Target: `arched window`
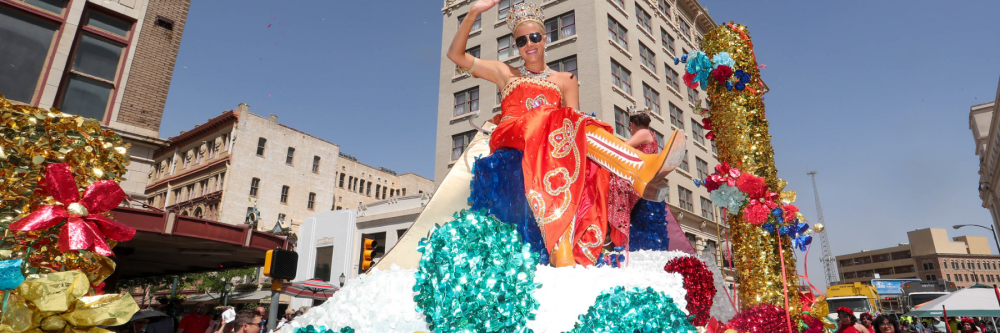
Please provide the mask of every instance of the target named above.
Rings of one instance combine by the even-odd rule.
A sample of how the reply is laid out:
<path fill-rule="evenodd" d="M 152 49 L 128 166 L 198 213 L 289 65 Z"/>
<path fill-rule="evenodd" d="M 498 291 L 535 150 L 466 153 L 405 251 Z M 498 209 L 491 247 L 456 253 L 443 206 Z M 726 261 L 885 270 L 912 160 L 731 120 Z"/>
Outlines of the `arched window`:
<path fill-rule="evenodd" d="M 189 215 L 187 211 L 182 211 L 180 215 L 183 216 L 187 216 Z"/>
<path fill-rule="evenodd" d="M 203 213 L 202 208 L 199 207 L 194 210 L 194 217 L 201 218 L 203 217 Z"/>

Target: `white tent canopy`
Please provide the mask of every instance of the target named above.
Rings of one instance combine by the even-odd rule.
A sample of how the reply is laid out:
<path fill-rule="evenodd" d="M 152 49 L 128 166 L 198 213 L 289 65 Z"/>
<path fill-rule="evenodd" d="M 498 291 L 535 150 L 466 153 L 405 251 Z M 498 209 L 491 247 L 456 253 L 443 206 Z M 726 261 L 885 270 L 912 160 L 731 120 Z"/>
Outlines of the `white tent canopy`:
<path fill-rule="evenodd" d="M 944 316 L 944 310 L 946 309 L 949 317 L 993 317 L 1000 316 L 1000 301 L 997 296 L 996 292 L 993 288 L 979 287 L 972 287 L 950 293 L 940 297 L 905 314 L 905 316 L 926 317 L 937 317 Z"/>

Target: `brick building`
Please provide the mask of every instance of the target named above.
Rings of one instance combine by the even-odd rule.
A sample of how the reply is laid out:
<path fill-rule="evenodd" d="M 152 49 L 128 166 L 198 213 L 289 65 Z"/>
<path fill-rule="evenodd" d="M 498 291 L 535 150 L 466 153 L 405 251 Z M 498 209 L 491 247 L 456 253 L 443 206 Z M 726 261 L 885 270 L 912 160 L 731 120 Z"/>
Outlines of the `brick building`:
<path fill-rule="evenodd" d="M 240 104 L 236 110 L 228 111 L 170 139 L 168 147 L 155 151 L 155 167 L 146 190 L 148 205 L 184 215 L 231 224 L 244 224 L 248 212 L 255 206 L 261 214 L 258 230 L 272 230 L 277 222 L 295 232 L 305 218 L 327 210 L 358 208 L 362 205 L 406 195 L 434 191 L 434 181 L 409 173 L 398 177 L 392 170 L 367 166 L 350 156 L 342 154 L 338 145 L 278 123 L 278 116 L 264 117 L 251 113 L 247 104 Z"/>
<path fill-rule="evenodd" d="M 913 278 L 925 281 L 945 280 L 955 283 L 957 287 L 964 288 L 977 283 L 992 284 L 1000 284 L 1000 255 L 992 254 L 987 237 L 973 236 L 960 236 L 949 240 L 946 230 L 933 228 L 910 231 L 907 235 L 910 243 L 903 243 L 898 246 L 837 256 L 838 267 L 843 283 L 860 282 L 870 284 L 873 278 L 892 279 L 904 279 Z"/>
<path fill-rule="evenodd" d="M 44 108 L 55 107 L 67 113 L 99 119 L 104 126 L 116 130 L 130 145 L 131 165 L 121 186 L 128 194 L 142 200 L 154 152 L 167 144 L 157 136 L 178 50 L 191 0 L 124 0 L 102 1 L 67 0 L 0 0 L 0 64 L 0 93 L 13 102 Z"/>

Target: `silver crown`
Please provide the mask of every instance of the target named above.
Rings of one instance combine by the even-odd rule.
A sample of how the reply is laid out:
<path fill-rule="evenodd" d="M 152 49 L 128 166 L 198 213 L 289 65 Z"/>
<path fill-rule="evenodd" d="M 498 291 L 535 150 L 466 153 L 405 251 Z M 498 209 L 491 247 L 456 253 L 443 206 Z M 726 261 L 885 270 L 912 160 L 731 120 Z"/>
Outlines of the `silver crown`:
<path fill-rule="evenodd" d="M 652 111 L 647 107 L 642 108 L 644 109 L 639 109 L 637 106 L 633 105 L 634 106 L 629 106 L 627 109 L 629 117 L 630 116 L 635 116 L 646 113 L 650 113 Z"/>
<path fill-rule="evenodd" d="M 506 18 L 508 27 L 512 32 L 521 24 L 530 21 L 538 22 L 539 26 L 544 26 L 544 15 L 542 9 L 533 3 L 523 2 L 514 5 L 509 11 Z"/>

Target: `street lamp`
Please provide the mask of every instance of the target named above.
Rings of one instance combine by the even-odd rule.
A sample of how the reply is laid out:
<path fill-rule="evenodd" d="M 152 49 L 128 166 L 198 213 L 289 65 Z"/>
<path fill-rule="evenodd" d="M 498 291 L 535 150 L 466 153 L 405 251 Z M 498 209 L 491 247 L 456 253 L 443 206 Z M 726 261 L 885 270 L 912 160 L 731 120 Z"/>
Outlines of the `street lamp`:
<path fill-rule="evenodd" d="M 346 281 L 346 277 L 344 273 L 342 273 L 339 278 L 340 287 L 343 287 Z"/>
<path fill-rule="evenodd" d="M 990 225 L 990 227 L 974 224 L 964 224 L 960 225 L 955 225 L 952 227 L 956 230 L 966 226 L 972 226 L 979 227 L 981 228 L 990 230 L 994 237 L 995 242 L 998 248 L 998 251 L 1000 251 L 1000 241 L 998 241 L 997 235 L 993 225 Z"/>
<path fill-rule="evenodd" d="M 226 282 L 224 286 L 223 294 L 224 300 L 224 306 L 228 306 L 228 300 L 229 294 L 233 288 L 233 284 L 230 282 Z"/>

